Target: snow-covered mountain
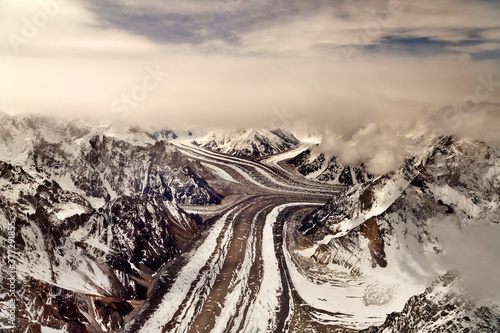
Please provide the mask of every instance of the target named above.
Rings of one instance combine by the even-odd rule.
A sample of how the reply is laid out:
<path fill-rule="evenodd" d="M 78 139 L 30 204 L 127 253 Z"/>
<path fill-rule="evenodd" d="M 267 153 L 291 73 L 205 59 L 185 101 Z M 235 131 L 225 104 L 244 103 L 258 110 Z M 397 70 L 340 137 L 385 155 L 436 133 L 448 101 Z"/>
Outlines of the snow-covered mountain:
<path fill-rule="evenodd" d="M 0 221 L 2 243 L 7 243 L 7 222 L 16 222 L 16 245 L 18 286 L 23 286 L 16 298 L 21 327 L 36 329 L 37 324 L 57 328 L 85 328 L 84 321 L 96 329 L 118 329 L 122 327 L 121 318 L 133 309 L 125 300 L 139 300 L 144 297 L 152 274 L 159 266 L 184 248 L 200 229 L 196 218 L 185 213 L 175 204 L 165 198 L 145 195 L 135 196 L 121 196 L 110 201 L 99 209 L 94 209 L 86 199 L 77 193 L 63 190 L 55 181 L 44 180 L 27 174 L 21 167 L 0 162 Z M 2 262 L 2 274 L 8 276 L 7 264 Z M 5 304 L 0 303 L 0 312 L 8 311 Z"/>
<path fill-rule="evenodd" d="M 90 123 L 29 115 L 12 117 L 5 115 L 0 120 L 0 160 L 16 165 L 22 166 L 25 171 L 56 181 L 63 189 L 81 194 L 95 207 L 100 207 L 117 196 L 138 194 L 161 195 L 168 199 L 176 199 L 179 203 L 198 204 L 220 203 L 221 196 L 202 179 L 212 174 L 199 163 L 191 162 L 172 145 L 164 141 L 155 141 L 149 133 L 134 127 L 115 125 L 97 125 Z"/>
<path fill-rule="evenodd" d="M 392 314 L 381 328 L 374 328 L 369 332 L 440 332 L 455 328 L 470 327 L 471 331 L 480 331 L 483 320 L 489 320 L 488 328 L 498 327 L 498 301 L 477 305 L 478 312 L 471 308 L 456 307 L 458 300 L 468 297 L 457 288 L 444 290 L 442 278 L 424 293 L 425 289 L 435 280 L 449 269 L 463 267 L 455 267 L 446 259 L 452 250 L 446 241 L 453 230 L 461 234 L 480 226 L 494 226 L 500 223 L 500 161 L 486 144 L 474 140 L 440 137 L 433 140 L 421 156 L 409 156 L 401 169 L 367 183 L 349 187 L 340 195 L 302 219 L 294 238 L 298 266 L 311 271 L 316 279 L 333 282 L 348 290 L 349 297 L 338 300 L 345 310 L 352 309 L 352 317 L 343 324 L 348 327 L 357 328 L 382 321 L 387 313 L 404 311 L 400 314 Z M 471 325 L 452 326 L 447 319 L 454 318 L 459 321 L 468 316 Z M 426 308 L 440 306 L 447 310 L 428 314 Z M 340 274 L 347 274 L 347 279 Z"/>
<path fill-rule="evenodd" d="M 185 249 L 203 228 L 201 219 L 196 215 L 186 213 L 177 205 L 182 204 L 204 205 L 220 203 L 223 197 L 207 183 L 203 177 L 214 178 L 214 173 L 180 153 L 178 149 L 164 141 L 155 141 L 148 133 L 136 128 L 117 125 L 97 125 L 85 122 L 37 116 L 12 116 L 2 115 L 0 123 L 0 242 L 8 245 L 9 225 L 15 224 L 16 285 L 18 289 L 15 299 L 19 331 L 39 331 L 43 326 L 70 332 L 94 332 L 123 330 L 123 318 L 142 302 L 157 270 L 171 258 Z M 9 307 L 6 285 L 2 284 L 0 295 L 1 327 L 10 327 L 7 322 Z M 0 269 L 7 278 L 11 273 L 7 255 L 2 257 Z"/>
<path fill-rule="evenodd" d="M 187 140 L 194 140 L 198 138 L 206 135 L 206 131 L 202 129 L 198 128 L 178 128 L 174 129 L 166 128 L 159 129 L 151 128 L 147 128 L 144 130 L 151 134 L 151 137 L 157 141 L 164 141 Z"/>
<path fill-rule="evenodd" d="M 287 164 L 292 166 L 301 174 L 307 178 L 330 184 L 351 186 L 355 184 L 360 184 L 373 179 L 373 175 L 369 174 L 365 169 L 363 165 L 351 166 L 342 164 L 336 156 L 330 156 L 320 151 L 317 145 L 311 148 L 306 149 L 287 161 Z"/>
<path fill-rule="evenodd" d="M 152 130 L 151 137 L 154 139 L 158 141 L 165 141 L 174 140 L 178 138 L 178 136 L 173 130 L 167 129 L 161 129 L 163 130 L 153 131 Z"/>
<path fill-rule="evenodd" d="M 204 148 L 240 157 L 259 158 L 268 156 L 280 153 L 298 146 L 300 142 L 294 135 L 284 130 L 278 129 L 274 130 L 260 129 L 248 129 L 246 130 L 211 132 L 204 137 L 195 140 L 194 143 Z"/>
<path fill-rule="evenodd" d="M 500 332 L 500 308 L 497 303 L 488 302 L 471 296 L 461 285 L 462 280 L 458 271 L 450 271 L 437 278 L 422 294 L 412 297 L 407 303 L 402 311 L 391 313 L 381 326 L 369 328 L 361 332 L 367 333 L 400 332 Z"/>
<path fill-rule="evenodd" d="M 234 158 L 211 160 L 206 152 L 169 144 L 174 135 L 168 130 L 152 133 L 133 127 L 116 124 L 95 125 L 89 122 L 37 116 L 8 116 L 0 116 L 0 242 L 7 245 L 13 232 L 8 226 L 15 224 L 17 291 L 15 298 L 19 328 L 24 332 L 54 330 L 73 332 L 106 332 L 123 330 L 125 322 L 132 323 L 142 304 L 154 290 L 163 287 L 155 281 L 170 282 L 163 268 L 181 264 L 189 255 L 177 256 L 204 237 L 206 223 L 193 211 L 205 211 L 220 217 L 216 228 L 226 240 L 243 241 L 243 236 L 233 237 L 229 221 L 239 221 L 238 205 L 252 213 L 255 207 L 234 194 L 247 184 L 259 185 L 259 175 L 268 180 L 272 179 L 269 169 L 244 159 L 239 166 L 252 165 L 253 173 L 245 174 L 249 169 L 233 165 Z M 447 136 L 430 139 L 423 136 L 413 141 L 421 145 L 411 151 L 401 168 L 382 176 L 370 176 L 362 165 L 355 167 L 340 164 L 336 158 L 322 154 L 314 147 L 289 160 L 289 164 L 306 177 L 329 183 L 346 185 L 344 191 L 316 210 L 306 205 L 290 212 L 290 220 L 285 221 L 285 262 L 294 286 L 316 317 L 310 320 L 351 330 L 365 329 L 369 332 L 497 331 L 500 326 L 498 283 L 497 227 L 500 222 L 500 159 L 486 143 Z M 252 130 L 211 134 L 197 144 L 208 148 L 239 156 L 258 158 L 296 147 L 299 141 L 285 131 Z M 5 326 L 9 311 L 8 284 L 3 283 L 0 292 L 0 326 Z M 183 208 L 179 205 L 205 205 L 222 203 L 223 194 L 233 194 L 222 207 Z M 471 261 L 495 277 L 471 275 Z M 280 204 L 297 194 L 295 185 L 278 196 Z M 10 276 L 9 256 L 3 256 L 0 267 L 3 276 Z M 210 234 L 208 246 L 220 251 L 217 234 Z M 484 290 L 471 290 L 470 285 L 478 285 L 490 292 L 490 297 L 484 297 Z M 257 194 L 251 200 L 266 207 Z M 206 259 L 192 264 L 204 268 Z M 211 255 L 201 246 L 204 258 Z M 474 235 L 477 229 L 483 233 L 481 238 Z M 235 220 L 223 218 L 232 215 Z"/>

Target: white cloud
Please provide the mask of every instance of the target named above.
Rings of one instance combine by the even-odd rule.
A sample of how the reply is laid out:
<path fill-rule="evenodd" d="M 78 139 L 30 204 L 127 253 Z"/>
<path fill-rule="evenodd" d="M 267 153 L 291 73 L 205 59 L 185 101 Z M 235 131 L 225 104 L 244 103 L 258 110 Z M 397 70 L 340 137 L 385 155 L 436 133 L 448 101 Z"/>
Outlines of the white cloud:
<path fill-rule="evenodd" d="M 365 164 L 367 171 L 375 175 L 382 175 L 394 170 L 401 166 L 407 153 L 407 149 L 409 142 L 404 135 L 397 132 L 387 125 L 383 126 L 373 123 L 368 123 L 350 137 L 330 135 L 325 135 L 319 147 L 321 151 L 325 152 L 338 157 L 342 163 L 352 165 Z"/>
<path fill-rule="evenodd" d="M 474 226 L 461 229 L 458 226 L 458 222 L 451 217 L 449 220 L 437 221 L 433 224 L 432 230 L 439 238 L 443 242 L 444 252 L 441 258 L 443 265 L 447 269 L 459 269 L 463 275 L 465 285 L 472 294 L 488 298 L 500 299 L 500 281 L 497 276 L 500 276 L 500 247 L 498 241 L 500 234 L 500 229 L 498 225 L 478 224 Z"/>

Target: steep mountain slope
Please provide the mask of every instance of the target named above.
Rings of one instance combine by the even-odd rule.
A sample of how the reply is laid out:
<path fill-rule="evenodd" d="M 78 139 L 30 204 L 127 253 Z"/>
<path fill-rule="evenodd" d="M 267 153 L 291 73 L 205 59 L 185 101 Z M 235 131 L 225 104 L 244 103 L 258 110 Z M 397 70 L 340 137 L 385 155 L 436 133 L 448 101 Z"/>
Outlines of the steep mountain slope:
<path fill-rule="evenodd" d="M 338 161 L 337 157 L 333 156 L 328 156 L 324 153 L 320 152 L 317 146 L 305 150 L 287 161 L 287 164 L 291 165 L 301 174 L 307 178 L 330 184 L 351 186 L 355 184 L 360 184 L 373 179 L 373 175 L 369 174 L 365 169 L 363 165 L 355 166 L 344 165 Z"/>
<path fill-rule="evenodd" d="M 185 210 L 219 214 L 206 244 L 201 217 L 180 209 L 179 204 L 207 205 L 221 202 L 223 197 L 211 186 L 232 188 L 234 194 L 247 184 L 258 184 L 265 169 L 252 162 L 255 172 L 246 176 L 233 157 L 228 163 L 165 142 L 168 135 L 155 137 L 140 129 L 110 125 L 97 126 L 81 121 L 66 121 L 47 117 L 2 115 L 0 126 L 0 243 L 15 243 L 15 269 L 6 254 L 0 264 L 3 279 L 0 291 L 0 327 L 6 326 L 12 300 L 9 296 L 11 269 L 17 274 L 15 302 L 19 328 L 22 332 L 58 330 L 73 332 L 106 332 L 123 330 L 125 321 L 132 327 L 143 300 L 158 301 L 164 291 L 151 295 L 166 286 L 169 294 L 179 301 L 179 308 L 168 299 L 164 308 L 149 308 L 144 311 L 158 310 L 158 327 L 167 324 L 161 310 L 181 312 L 183 324 L 176 327 L 180 330 L 190 326 L 192 313 L 203 303 L 210 309 L 232 310 L 239 301 L 230 295 L 248 295 L 237 269 L 247 268 L 251 290 L 258 291 L 255 314 L 250 320 L 265 328 L 259 315 L 276 316 L 265 307 L 268 300 L 277 301 L 281 280 L 274 279 L 276 295 L 269 297 L 267 286 L 253 270 L 278 259 L 273 274 L 283 267 L 282 282 L 293 287 L 293 309 L 304 308 L 305 327 L 312 323 L 349 330 L 367 329 L 371 332 L 470 330 L 497 330 L 499 317 L 498 294 L 488 299 L 470 290 L 470 272 L 460 260 L 470 258 L 490 267 L 484 270 L 494 276 L 475 283 L 493 291 L 498 273 L 495 249 L 500 221 L 500 161 L 485 143 L 450 137 L 417 140 L 422 146 L 406 159 L 402 169 L 372 179 L 360 166 L 360 177 L 355 171 L 311 150 L 292 160 L 300 169 L 318 168 L 307 175 L 316 177 L 324 173 L 325 181 L 340 183 L 341 174 L 350 174 L 345 191 L 317 209 L 312 208 L 310 193 L 299 197 L 295 187 L 279 187 L 280 193 L 269 199 L 269 194 L 234 197 L 223 208 L 199 207 Z M 284 216 L 285 235 L 277 226 L 279 207 L 289 200 L 299 200 L 297 207 L 287 207 Z M 491 236 L 490 243 L 468 232 L 484 227 Z M 260 245 L 268 252 L 260 262 L 249 255 Z M 285 243 L 280 256 L 273 245 L 273 234 L 275 242 L 282 236 Z M 219 292 L 217 280 L 236 287 Z M 285 132 L 275 131 L 280 140 L 291 141 Z M 264 210 L 266 228 L 257 233 Z M 229 265 L 222 275 L 216 273 L 226 261 Z M 283 297 L 279 311 L 292 303 Z M 173 280 L 186 294 L 171 289 Z M 266 144 L 253 151 L 260 153 L 272 145 Z M 202 260 L 189 260 L 193 254 L 200 254 Z M 231 154 L 241 153 L 247 141 Z M 218 296 L 219 301 L 207 296 L 208 291 Z M 190 267 L 197 267 L 200 275 L 194 274 Z M 459 268 L 460 274 L 446 271 Z M 187 249 L 189 255 L 176 256 Z M 240 165 L 251 164 L 245 159 Z M 270 181 L 265 188 L 273 189 Z M 173 272 L 164 270 L 174 266 Z"/>
<path fill-rule="evenodd" d="M 0 175 L 0 241 L 6 245 L 12 237 L 15 245 L 15 266 L 10 266 L 9 256 L 2 256 L 0 267 L 3 276 L 0 294 L 1 327 L 9 327 L 7 320 L 11 300 L 15 301 L 17 324 L 20 331 L 39 331 L 43 326 L 70 332 L 95 332 L 119 330 L 123 328 L 123 318 L 142 302 L 157 270 L 175 255 L 183 251 L 202 230 L 201 219 L 180 209 L 177 203 L 198 204 L 220 203 L 222 196 L 209 186 L 202 176 L 215 177 L 203 165 L 188 159 L 173 146 L 165 142 L 156 142 L 145 132 L 132 128 L 101 127 L 83 122 L 33 116 L 3 116 L 0 131 Z M 7 296 L 10 285 L 8 279 L 14 273 L 17 292 L 14 298 Z"/>
<path fill-rule="evenodd" d="M 350 297 L 342 300 L 343 308 L 351 308 L 354 316 L 344 325 L 361 329 L 371 322 L 375 324 L 383 322 L 386 313 L 403 310 L 403 306 L 411 296 L 422 293 L 435 279 L 453 267 L 443 256 L 449 254 L 449 246 L 442 241 L 449 233 L 442 230 L 454 229 L 465 230 L 481 225 L 497 225 L 500 221 L 500 162 L 484 143 L 470 140 L 442 137 L 435 139 L 422 156 L 413 156 L 408 158 L 403 168 L 393 173 L 376 179 L 368 184 L 354 186 L 304 218 L 294 236 L 295 244 L 290 247 L 296 250 L 298 265 L 314 272 L 321 268 L 317 279 L 331 280 L 331 276 L 348 273 L 351 278 L 342 285 L 346 288 L 351 288 Z M 351 285 L 351 281 L 358 281 L 360 288 L 356 289 Z M 415 323 L 420 315 L 416 312 L 405 316 L 414 316 Z M 434 329 L 441 332 L 446 326 L 443 319 L 443 326 Z M 362 313 L 370 314 L 371 318 L 363 317 Z M 390 328 L 397 332 L 396 326 Z"/>
<path fill-rule="evenodd" d="M 163 129 L 158 131 L 153 131 L 151 134 L 151 136 L 154 140 L 159 141 L 165 141 L 174 140 L 178 138 L 178 136 L 173 130 L 167 129 Z"/>
<path fill-rule="evenodd" d="M 18 286 L 23 285 L 22 291 L 16 298 L 19 318 L 23 318 L 21 325 L 27 327 L 36 323 L 56 328 L 72 325 L 82 328 L 95 326 L 94 320 L 101 322 L 102 328 L 113 329 L 121 328 L 121 317 L 132 310 L 132 306 L 123 300 L 143 299 L 152 273 L 175 254 L 181 252 L 198 233 L 200 228 L 195 219 L 164 198 L 147 196 L 132 197 L 122 196 L 110 202 L 96 211 L 85 198 L 75 193 L 63 190 L 56 182 L 33 178 L 21 168 L 0 161 L 0 236 L 2 243 L 7 244 L 7 224 L 15 222 L 15 236 Z M 4 276 L 9 276 L 7 262 L 2 260 L 1 267 Z M 73 307 L 74 311 L 68 314 L 67 307 Z M 3 313 L 6 309 L 4 303 L 0 308 Z M 86 303 L 90 308 L 80 306 L 82 302 Z M 102 305 L 102 310 L 91 309 Z M 56 313 L 63 313 L 66 317 L 61 317 Z M 59 301 L 51 302 L 56 297 Z"/>
<path fill-rule="evenodd" d="M 195 140 L 194 143 L 204 148 L 240 157 L 259 158 L 280 153 L 295 147 L 301 142 L 290 133 L 280 129 L 273 130 L 261 129 L 246 129 L 248 130 L 214 132 L 207 134 L 205 137 Z"/>
<path fill-rule="evenodd" d="M 451 271 L 441 276 L 428 287 L 425 292 L 410 299 L 401 313 L 391 313 L 380 327 L 371 327 L 363 332 L 368 333 L 391 332 L 500 332 L 500 306 L 496 303 L 486 301 L 469 296 L 467 291 L 460 285 L 461 279 L 458 271 Z"/>
<path fill-rule="evenodd" d="M 136 128 L 111 125 L 98 126 L 80 121 L 61 120 L 47 117 L 27 116 L 10 117 L 5 115 L 1 118 L 0 133 L 0 160 L 23 167 L 27 171 L 57 181 L 62 188 L 79 193 L 88 199 L 97 208 L 117 196 L 139 194 L 160 195 L 170 200 L 175 199 L 180 203 L 193 204 L 202 204 L 219 203 L 222 197 L 202 179 L 212 174 L 199 163 L 192 163 L 173 146 L 164 141 L 158 142 L 154 141 L 149 134 Z"/>

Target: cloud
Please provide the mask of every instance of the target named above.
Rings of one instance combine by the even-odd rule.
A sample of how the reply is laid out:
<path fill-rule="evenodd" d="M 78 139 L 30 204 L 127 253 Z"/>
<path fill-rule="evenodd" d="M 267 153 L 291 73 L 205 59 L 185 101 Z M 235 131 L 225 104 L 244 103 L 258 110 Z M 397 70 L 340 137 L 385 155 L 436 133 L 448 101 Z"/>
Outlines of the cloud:
<path fill-rule="evenodd" d="M 459 52 L 468 53 L 476 53 L 480 52 L 489 51 L 499 50 L 500 48 L 500 43 L 496 42 L 482 42 L 474 45 L 454 46 L 449 46 L 448 49 Z"/>
<path fill-rule="evenodd" d="M 383 126 L 373 123 L 368 123 L 350 137 L 337 136 L 333 135 L 325 135 L 319 147 L 321 151 L 325 152 L 338 157 L 342 163 L 352 165 L 365 164 L 367 171 L 375 175 L 382 175 L 394 170 L 401 166 L 407 153 L 407 149 L 409 142 L 406 137 L 398 133 L 388 125 Z"/>
<path fill-rule="evenodd" d="M 465 137 L 492 143 L 496 145 L 500 140 L 500 134 L 498 130 L 500 127 L 500 103 L 494 103 L 483 101 L 479 98 L 482 94 L 473 94 L 466 97 L 462 103 L 457 103 L 443 107 L 438 110 L 425 114 L 421 121 L 427 128 L 427 132 L 431 135 L 454 135 L 460 137 Z M 484 91 L 488 92 L 481 82 L 478 86 L 482 89 L 477 89 L 478 92 Z M 484 77 L 480 80 L 484 83 L 489 82 L 489 77 Z M 500 86 L 500 80 L 497 85 Z"/>
<path fill-rule="evenodd" d="M 459 103 L 475 91 L 479 77 L 497 73 L 499 64 L 493 60 L 476 61 L 447 51 L 430 55 L 409 55 L 391 51 L 391 35 L 401 38 L 418 38 L 424 36 L 440 41 L 469 38 L 473 31 L 479 38 L 496 39 L 492 31 L 496 24 L 495 5 L 462 1 L 440 5 L 428 1 L 404 2 L 404 10 L 368 42 L 378 48 L 360 48 L 352 62 L 347 62 L 341 47 L 355 44 L 356 33 L 388 6 L 388 1 L 366 1 L 353 3 L 345 1 L 213 1 L 201 4 L 197 1 L 79 1 L 67 0 L 47 23 L 15 53 L 8 38 L 0 39 L 0 108 L 12 112 L 40 111 L 101 117 L 126 116 L 127 121 L 146 125 L 169 126 L 267 126 L 275 116 L 273 110 L 286 108 L 291 115 L 315 127 L 326 127 L 338 133 L 351 135 L 368 122 L 391 125 L 406 124 L 419 118 L 423 109 L 437 109 L 447 104 Z M 41 4 L 51 0 L 0 1 L 0 31 L 22 35 L 23 25 L 41 10 Z M 141 89 L 149 68 L 159 68 L 168 75 L 153 89 Z M 136 93 L 127 111 L 112 106 Z M 488 98 L 488 102 L 500 102 L 500 90 L 496 89 Z M 483 20 L 467 19 L 468 12 L 473 18 L 484 12 Z M 463 18 L 463 29 L 457 28 Z"/>
<path fill-rule="evenodd" d="M 385 124 L 370 122 L 364 124 L 359 127 L 353 126 L 355 130 L 351 131 L 349 126 L 339 126 L 336 132 L 325 134 L 318 148 L 321 151 L 340 158 L 341 162 L 351 165 L 364 164 L 369 172 L 375 175 L 382 175 L 399 168 L 410 153 L 421 150 L 417 143 L 421 136 L 431 138 L 440 135 L 453 135 L 459 137 L 464 137 L 482 141 L 492 145 L 496 149 L 500 140 L 500 103 L 483 102 L 471 103 L 473 96 L 467 96 L 467 103 L 459 103 L 446 106 L 437 110 L 423 110 L 414 114 L 406 114 L 405 118 L 401 118 L 391 125 L 389 120 L 381 117 L 377 120 Z M 378 117 L 383 113 L 377 113 Z M 344 125 L 349 122 L 343 121 Z"/>
<path fill-rule="evenodd" d="M 432 228 L 434 233 L 439 237 L 443 244 L 444 252 L 441 257 L 441 262 L 446 269 L 459 269 L 463 275 L 465 287 L 473 294 L 489 298 L 500 299 L 500 281 L 497 276 L 500 276 L 500 246 L 498 242 L 500 235 L 500 229 L 498 225 L 478 224 L 460 229 L 457 219 L 451 218 L 447 220 L 435 222 Z"/>
<path fill-rule="evenodd" d="M 293 0 L 282 1 L 262 0 L 209 0 L 202 3 L 194 0 L 164 2 L 152 0 L 122 2 L 117 0 L 105 1 L 86 0 L 86 5 L 105 23 L 123 30 L 142 35 L 159 42 L 196 45 L 200 50 L 207 49 L 239 54 L 285 55 L 296 54 L 320 54 L 338 57 L 344 55 L 345 48 L 355 48 L 357 58 L 364 58 L 377 51 L 386 54 L 396 52 L 388 40 L 410 40 L 427 39 L 441 44 L 440 53 L 455 52 L 451 47 L 460 47 L 463 42 L 474 41 L 492 44 L 497 41 L 500 24 L 497 19 L 500 7 L 493 2 L 457 0 L 453 1 L 409 0 L 318 1 L 308 2 Z"/>

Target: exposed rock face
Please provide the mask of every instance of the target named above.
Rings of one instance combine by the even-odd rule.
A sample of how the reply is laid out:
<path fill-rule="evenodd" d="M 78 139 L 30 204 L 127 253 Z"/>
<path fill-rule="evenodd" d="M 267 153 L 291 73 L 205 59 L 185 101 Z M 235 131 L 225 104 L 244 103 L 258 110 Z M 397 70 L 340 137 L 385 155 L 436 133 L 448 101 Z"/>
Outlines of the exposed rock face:
<path fill-rule="evenodd" d="M 35 116 L 15 117 L 3 116 L 0 131 L 0 160 L 22 166 L 27 172 L 35 173 L 57 182 L 63 189 L 79 193 L 91 202 L 94 207 L 100 207 L 106 202 L 121 195 L 145 194 L 164 197 L 169 200 L 175 199 L 182 204 L 216 204 L 221 202 L 222 196 L 209 186 L 203 179 L 211 174 L 199 163 L 191 162 L 172 145 L 164 141 L 157 142 L 147 133 L 138 129 L 129 127 L 121 129 L 110 126 L 98 127 L 94 125 L 75 121 L 63 121 Z"/>
<path fill-rule="evenodd" d="M 338 271 L 348 271 L 353 277 L 367 275 L 375 268 L 377 275 L 394 267 L 407 267 L 407 273 L 413 279 L 423 278 L 429 272 L 436 270 L 435 276 L 429 275 L 425 280 L 427 286 L 438 275 L 439 257 L 445 250 L 436 226 L 451 223 L 459 230 L 466 230 L 480 224 L 500 224 L 500 162 L 484 143 L 471 140 L 442 137 L 435 139 L 423 155 L 408 158 L 401 169 L 367 183 L 352 186 L 304 218 L 298 228 L 303 238 L 302 243 L 314 248 L 312 261 Z M 442 292 L 440 288 L 456 284 L 446 281 L 451 275 L 447 274 L 423 294 L 412 298 L 401 313 L 390 315 L 384 325 L 366 332 L 391 332 L 496 331 L 499 320 L 498 304 L 467 303 L 463 290 L 455 287 Z M 379 304 L 390 302 L 390 298 Z M 473 304 L 468 308 L 465 304 Z"/>
<path fill-rule="evenodd" d="M 38 180 L 30 176 L 21 168 L 0 162 L 0 179 L 2 183 L 0 195 L 0 237 L 6 242 L 7 221 L 16 221 L 16 248 L 18 256 L 18 285 L 22 285 L 22 291 L 16 299 L 19 317 L 27 318 L 20 324 L 25 328 L 40 325 L 55 328 L 65 327 L 71 331 L 91 332 L 93 327 L 105 327 L 108 331 L 122 328 L 122 318 L 133 308 L 124 300 L 143 299 L 150 282 L 150 275 L 174 255 L 182 251 L 200 231 L 197 220 L 183 211 L 175 204 L 163 198 L 144 195 L 134 196 L 121 196 L 111 201 L 99 210 L 94 209 L 82 196 L 62 189 L 56 182 Z M 2 262 L 2 273 L 7 276 L 7 262 Z M 5 310 L 0 302 L 0 311 Z"/>
<path fill-rule="evenodd" d="M 161 141 L 164 140 L 166 141 L 176 139 L 178 138 L 177 134 L 173 131 L 169 129 L 165 129 L 151 133 L 151 137 L 157 141 Z"/>
<path fill-rule="evenodd" d="M 325 265 L 329 263 L 332 259 L 332 252 L 328 245 L 324 244 L 320 244 L 316 249 L 316 250 L 312 257 L 315 260 L 319 263 Z"/>
<path fill-rule="evenodd" d="M 23 287 L 16 301 L 19 310 L 19 329 L 25 329 L 29 332 L 40 332 L 42 326 L 60 330 L 65 329 L 69 332 L 77 332 L 81 333 L 102 331 L 103 327 L 113 330 L 120 330 L 122 326 L 122 318 L 132 310 L 132 306 L 127 302 L 121 299 L 77 293 L 60 288 L 54 285 L 30 278 L 23 281 Z"/>
<path fill-rule="evenodd" d="M 350 217 L 354 212 L 358 206 L 359 196 L 359 192 L 363 190 L 360 186 L 355 186 L 340 193 L 337 197 L 329 199 L 325 205 L 315 210 L 304 218 L 301 222 L 299 229 L 304 235 L 314 239 L 322 239 L 324 235 L 334 233 L 333 227 L 336 222 L 344 220 Z"/>
<path fill-rule="evenodd" d="M 280 153 L 295 147 L 301 142 L 290 133 L 280 129 L 273 130 L 259 129 L 261 130 L 249 129 L 240 131 L 214 132 L 209 134 L 202 138 L 195 140 L 194 143 L 204 148 L 240 157 L 255 158 L 260 158 Z"/>
<path fill-rule="evenodd" d="M 383 240 L 380 234 L 378 226 L 375 217 L 372 217 L 360 225 L 360 230 L 362 235 L 370 241 L 368 245 L 372 261 L 372 265 L 374 268 L 377 264 L 381 267 L 386 267 L 387 265 L 386 256 L 384 250 Z"/>
<path fill-rule="evenodd" d="M 92 245 L 94 240 L 98 240 L 100 244 L 105 244 L 108 250 L 104 254 L 104 260 L 120 280 L 121 284 L 126 290 L 126 297 L 137 299 L 145 296 L 143 287 L 149 287 L 149 280 L 144 276 L 154 272 L 175 255 L 183 250 L 198 233 L 200 229 L 193 218 L 175 205 L 165 199 L 143 195 L 134 197 L 122 196 L 112 201 L 93 215 L 85 226 L 85 231 L 89 230 L 85 237 L 77 239 L 78 244 L 82 244 L 90 252 L 98 254 L 100 249 Z"/>
<path fill-rule="evenodd" d="M 437 279 L 425 292 L 410 299 L 405 306 L 402 312 L 389 314 L 383 325 L 361 331 L 366 333 L 391 332 L 498 332 L 500 328 L 500 309 L 497 305 L 485 304 L 465 294 L 460 285 L 460 277 L 456 271 L 450 271 Z"/>
<path fill-rule="evenodd" d="M 392 222 L 397 215 L 397 220 L 406 223 L 419 240 L 433 239 L 426 230 L 426 221 L 437 216 L 457 215 L 464 225 L 473 225 L 478 221 L 499 222 L 499 195 L 498 187 L 500 175 L 499 161 L 493 157 L 484 143 L 467 140 L 457 140 L 447 137 L 436 140 L 422 160 L 414 157 L 408 158 L 404 166 L 398 172 L 378 178 L 369 183 L 348 188 L 338 196 L 329 200 L 325 206 L 314 211 L 302 220 L 298 230 L 311 239 L 322 239 L 325 235 L 338 233 L 344 221 L 355 220 L 360 222 L 353 223 L 351 229 L 357 232 L 368 233 L 370 241 L 378 249 L 384 242 L 383 235 L 393 235 Z M 380 238 L 380 243 L 375 239 Z"/>
<path fill-rule="evenodd" d="M 123 330 L 123 319 L 133 308 L 129 300 L 139 301 L 144 298 L 151 283 L 151 275 L 167 261 L 184 249 L 201 231 L 201 222 L 198 216 L 188 214 L 178 207 L 178 203 L 206 205 L 219 202 L 223 199 L 203 178 L 207 176 L 214 177 L 199 163 L 190 161 L 173 146 L 162 140 L 157 142 L 143 131 L 131 128 L 118 129 L 109 126 L 101 127 L 77 121 L 65 121 L 34 116 L 10 117 L 3 115 L 0 124 L 0 243 L 7 244 L 9 223 L 15 222 L 16 268 L 19 292 L 15 299 L 20 331 L 40 332 L 41 328 L 65 329 L 69 332 L 93 332 Z M 4 278 L 0 290 L 0 319 L 8 312 L 8 284 Z M 9 276 L 7 257 L 0 264 L 3 277 Z"/>
<path fill-rule="evenodd" d="M 179 203 L 194 204 L 202 204 L 219 203 L 222 197 L 206 184 L 198 174 L 208 174 L 200 164 L 191 163 L 173 146 L 165 142 L 160 142 L 146 147 L 130 145 L 129 143 L 99 135 L 90 138 L 87 144 L 82 147 L 81 155 L 72 160 L 70 156 L 58 145 L 51 144 L 49 148 L 42 143 L 35 146 L 34 158 L 37 171 L 58 179 L 70 176 L 72 181 L 77 188 L 84 192 L 86 196 L 107 201 L 117 196 L 143 193 L 156 196 L 162 196 L 169 200 L 176 199 Z M 58 166 L 54 171 L 54 164 Z"/>
<path fill-rule="evenodd" d="M 327 156 L 323 153 L 318 151 L 317 146 L 303 151 L 294 157 L 288 160 L 287 163 L 294 166 L 300 174 L 306 176 L 306 178 L 313 179 L 326 183 L 350 186 L 357 184 L 362 184 L 373 179 L 373 175 L 370 174 L 365 170 L 364 165 L 352 166 L 344 165 L 338 161 L 337 157 L 333 156 Z"/>
<path fill-rule="evenodd" d="M 337 212 L 336 208 L 336 201 L 333 199 L 329 199 L 325 205 L 320 209 L 316 210 L 303 219 L 299 228 L 299 230 L 306 236 L 312 235 L 316 233 L 320 229 L 324 227 L 327 222 L 327 218 L 329 218 L 333 212 Z"/>
<path fill-rule="evenodd" d="M 294 157 L 288 160 L 287 163 L 292 165 L 296 167 L 299 167 L 305 163 L 309 157 L 311 153 L 311 151 L 310 149 L 306 149 Z"/>

